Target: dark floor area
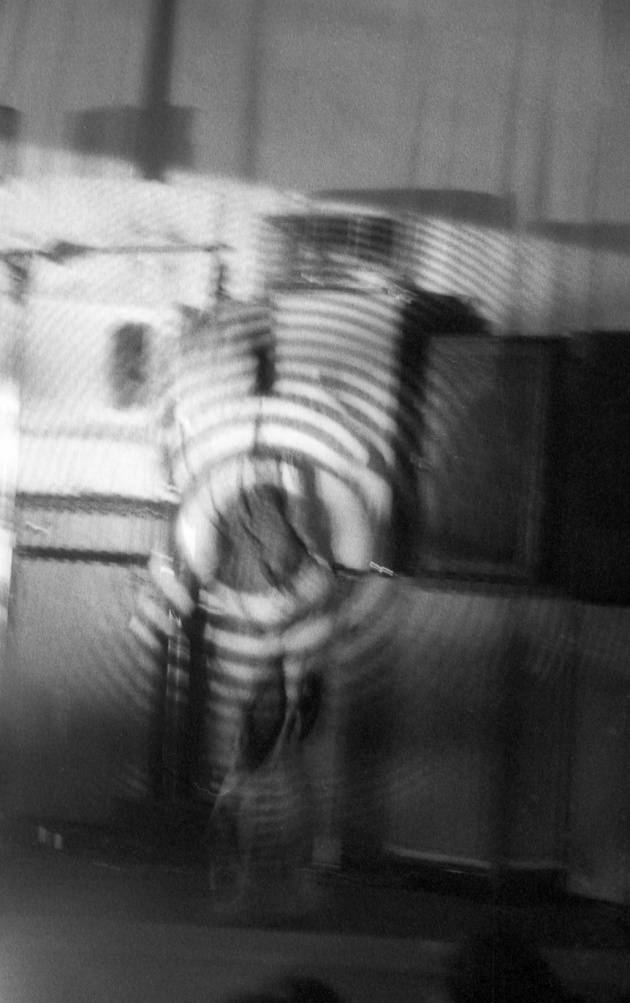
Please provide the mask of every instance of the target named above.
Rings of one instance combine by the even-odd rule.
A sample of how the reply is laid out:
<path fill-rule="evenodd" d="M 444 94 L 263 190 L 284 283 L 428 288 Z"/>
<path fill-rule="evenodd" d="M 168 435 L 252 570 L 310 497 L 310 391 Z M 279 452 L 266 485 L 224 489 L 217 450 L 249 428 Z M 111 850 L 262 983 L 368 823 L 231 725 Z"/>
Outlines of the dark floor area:
<path fill-rule="evenodd" d="M 557 874 L 509 875 L 500 883 L 493 882 L 488 872 L 444 865 L 427 867 L 385 858 L 366 866 L 357 860 L 344 862 L 342 867 L 316 870 L 313 877 L 317 907 L 290 912 L 283 892 L 280 909 L 274 908 L 273 879 L 262 879 L 262 890 L 250 902 L 242 901 L 238 909 L 221 911 L 217 906 L 221 899 L 231 900 L 228 888 L 210 890 L 208 876 L 209 849 L 199 819 L 181 812 L 125 812 L 114 825 L 98 826 L 74 824 L 53 819 L 22 819 L 5 823 L 2 843 L 4 863 L 2 879 L 4 902 L 7 894 L 16 907 L 28 907 L 30 894 L 41 896 L 49 881 L 55 884 L 66 877 L 91 885 L 99 895 L 94 904 L 102 914 L 112 896 L 124 889 L 124 899 L 115 906 L 149 921 L 248 924 L 254 920 L 264 925 L 385 937 L 417 937 L 450 941 L 475 931 L 482 917 L 498 915 L 518 924 L 545 947 L 587 950 L 630 950 L 630 911 L 619 905 L 566 895 Z"/>
<path fill-rule="evenodd" d="M 357 998 L 407 999 L 401 988 L 405 976 L 432 980 L 445 971 L 459 945 L 486 925 L 504 921 L 520 929 L 545 952 L 568 986 L 594 1000 L 615 999 L 620 991 L 630 989 L 630 923 L 623 907 L 568 897 L 551 881 L 491 885 L 486 876 L 447 868 L 425 871 L 385 860 L 367 870 L 356 865 L 315 871 L 306 890 L 297 897 L 281 880 L 262 879 L 248 895 L 236 902 L 232 894 L 209 888 L 208 869 L 198 828 L 183 817 L 159 820 L 130 818 L 115 828 L 68 825 L 52 819 L 5 824 L 0 849 L 0 923 L 17 939 L 10 950 L 20 957 L 20 945 L 30 944 L 35 951 L 51 950 L 58 965 L 89 930 L 107 947 L 103 970 L 117 971 L 126 949 L 116 956 L 123 929 L 138 943 L 139 958 L 163 937 L 177 956 L 192 951 L 200 974 L 205 963 L 214 971 L 218 961 L 208 945 L 230 943 L 235 954 L 224 975 L 244 972 L 238 951 L 249 959 L 245 967 L 252 975 L 251 952 L 264 951 L 266 966 L 272 956 L 280 963 L 309 957 L 319 972 L 338 965 L 340 985 L 372 975 L 382 981 L 382 992 Z M 141 965 L 132 958 L 127 959 L 133 992 L 141 992 Z M 34 992 L 16 998 L 16 1003 L 47 998 Z M 387 993 L 388 978 L 396 982 L 395 994 Z M 136 996 L 115 994 L 104 998 L 128 1000 Z M 192 990 L 178 999 L 201 999 Z M 13 997 L 4 993 L 1 1003 L 13 1003 Z M 153 999 L 175 998 L 154 993 Z"/>

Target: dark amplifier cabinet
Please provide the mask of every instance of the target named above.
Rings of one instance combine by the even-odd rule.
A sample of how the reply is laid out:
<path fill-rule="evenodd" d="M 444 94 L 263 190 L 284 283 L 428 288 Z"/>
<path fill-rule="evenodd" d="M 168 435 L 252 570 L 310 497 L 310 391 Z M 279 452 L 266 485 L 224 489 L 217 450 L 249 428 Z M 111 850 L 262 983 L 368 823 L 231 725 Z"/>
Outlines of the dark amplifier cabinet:
<path fill-rule="evenodd" d="M 552 338 L 443 336 L 431 338 L 426 357 L 418 479 L 419 548 L 415 574 L 472 579 L 505 579 L 534 583 L 546 575 L 546 527 L 549 510 L 548 450 L 551 412 L 559 344 Z"/>
<path fill-rule="evenodd" d="M 559 545 L 554 573 L 561 588 L 579 600 L 630 605 L 630 333 L 593 332 L 572 337 L 568 342 L 562 369 L 562 383 L 556 409 L 558 444 L 555 466 L 558 480 L 558 527 Z"/>
<path fill-rule="evenodd" d="M 162 503 L 126 498 L 22 493 L 16 500 L 16 540 L 11 588 L 10 637 L 7 665 L 0 682 L 3 710 L 6 763 L 4 810 L 39 825 L 50 822 L 90 824 L 107 822 L 121 800 L 145 797 L 150 786 L 150 754 L 160 682 L 160 668 L 148 664 L 128 627 L 144 580 L 149 552 L 167 546 L 169 513 Z"/>

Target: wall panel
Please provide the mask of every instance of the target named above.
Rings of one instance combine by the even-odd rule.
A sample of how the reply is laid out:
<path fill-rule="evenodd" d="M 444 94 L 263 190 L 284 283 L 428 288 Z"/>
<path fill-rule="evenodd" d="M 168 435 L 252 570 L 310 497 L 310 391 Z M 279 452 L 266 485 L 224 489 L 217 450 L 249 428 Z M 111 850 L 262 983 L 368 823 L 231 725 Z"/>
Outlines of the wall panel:
<path fill-rule="evenodd" d="M 550 132 L 552 151 L 547 198 L 545 209 L 547 215 L 556 220 L 590 221 L 595 214 L 600 152 L 600 135 L 604 77 L 603 72 L 604 44 L 601 3 L 588 0 L 565 0 L 558 4 L 554 26 L 554 70 L 552 94 L 552 120 Z"/>
<path fill-rule="evenodd" d="M 513 125 L 514 75 L 518 70 L 518 54 L 516 50 L 518 39 L 518 5 L 507 1 L 500 10 L 491 3 L 484 4 L 485 10 L 463 13 L 446 28 L 456 49 L 442 71 L 456 76 L 457 86 L 451 110 L 453 129 L 447 181 L 452 187 L 507 195 L 509 188 L 505 174 L 513 143 Z"/>
<path fill-rule="evenodd" d="M 630 189 L 628 185 L 628 158 L 630 151 L 630 118 L 627 113 L 630 102 L 630 12 L 623 0 L 604 0 L 603 7 L 604 30 L 603 67 L 604 88 L 602 98 L 601 151 L 601 162 L 599 170 L 597 201 L 597 215 L 599 219 L 616 223 L 630 223 Z"/>
<path fill-rule="evenodd" d="M 356 21 L 335 13 L 335 8 L 322 8 L 322 17 L 302 16 L 302 11 L 281 1 L 266 4 L 267 16 L 262 29 L 262 102 L 260 123 L 259 176 L 282 185 L 309 189 L 342 185 L 407 184 L 417 102 L 417 81 L 425 50 L 414 20 L 379 19 L 376 25 L 358 15 Z"/>
<path fill-rule="evenodd" d="M 99 107 L 112 107 L 137 104 L 141 99 L 145 69 L 150 10 L 150 0 L 142 0 L 132 5 L 122 0 L 104 6 L 91 0 L 87 0 L 72 11 L 74 25 L 66 40 L 64 55 L 66 63 L 62 80 L 63 86 L 57 96 L 66 111 L 76 111 Z"/>
<path fill-rule="evenodd" d="M 67 154 L 69 143 L 67 115 L 72 112 L 98 107 L 117 107 L 136 104 L 139 99 L 144 66 L 149 0 L 133 4 L 120 0 L 110 4 L 78 3 L 74 0 L 55 0 L 50 4 L 32 0 L 12 89 L 4 100 L 14 104 L 25 115 L 26 133 L 22 156 L 22 172 L 28 176 L 77 168 L 74 157 Z"/>
<path fill-rule="evenodd" d="M 528 219 L 542 212 L 541 201 L 550 157 L 549 138 L 551 119 L 549 108 L 554 62 L 553 6 L 545 0 L 532 0 L 520 5 L 519 19 L 516 23 L 517 39 L 513 58 L 518 61 L 518 70 L 513 81 L 514 92 L 510 118 L 506 123 L 507 134 L 512 136 L 512 154 L 506 153 L 506 185 L 518 198 L 517 207 L 522 219 Z"/>
<path fill-rule="evenodd" d="M 422 88 L 418 119 L 414 124 L 416 132 L 412 184 L 424 187 L 446 188 L 451 187 L 451 166 L 453 146 L 456 134 L 453 110 L 456 106 L 459 83 L 458 39 L 450 32 L 443 21 L 430 18 L 424 23 L 425 47 L 422 54 L 426 59 L 427 72 L 419 83 Z"/>
<path fill-rule="evenodd" d="M 171 94 L 173 105 L 193 108 L 195 116 L 194 151 L 194 169 L 206 174 L 240 175 L 244 168 L 244 151 L 246 144 L 248 89 L 251 69 L 247 57 L 251 42 L 250 18 L 253 8 L 251 0 L 180 0 L 178 7 Z"/>
<path fill-rule="evenodd" d="M 541 210 L 548 219 L 581 221 L 625 219 L 630 209 L 624 175 L 630 143 L 626 111 L 629 85 L 630 10 L 616 0 L 563 0 L 559 4 L 489 0 L 410 3 L 356 2 L 343 4 L 246 0 L 179 0 L 171 96 L 174 106 L 195 109 L 193 169 L 214 174 L 253 172 L 261 179 L 292 188 L 415 185 L 517 193 L 525 218 Z M 116 0 L 108 5 L 74 0 L 7 0 L 2 10 L 0 102 L 17 107 L 26 121 L 25 169 L 29 172 L 83 168 L 71 158 L 45 156 L 41 150 L 68 146 L 66 115 L 91 109 L 137 106 L 142 97 L 151 0 Z"/>

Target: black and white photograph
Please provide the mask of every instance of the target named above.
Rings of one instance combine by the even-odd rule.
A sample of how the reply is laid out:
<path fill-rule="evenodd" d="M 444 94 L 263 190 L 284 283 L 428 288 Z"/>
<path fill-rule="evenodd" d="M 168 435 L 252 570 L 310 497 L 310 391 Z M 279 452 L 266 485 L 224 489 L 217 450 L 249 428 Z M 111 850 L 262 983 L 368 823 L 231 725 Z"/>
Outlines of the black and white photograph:
<path fill-rule="evenodd" d="M 0 0 L 0 1003 L 628 1003 L 630 991 L 630 5 L 626 0 Z"/>

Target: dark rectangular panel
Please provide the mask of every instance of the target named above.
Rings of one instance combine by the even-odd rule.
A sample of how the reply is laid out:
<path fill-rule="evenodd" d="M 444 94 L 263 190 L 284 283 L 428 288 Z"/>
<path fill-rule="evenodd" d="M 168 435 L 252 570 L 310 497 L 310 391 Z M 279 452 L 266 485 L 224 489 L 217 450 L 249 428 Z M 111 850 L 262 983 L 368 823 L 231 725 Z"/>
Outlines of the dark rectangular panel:
<path fill-rule="evenodd" d="M 143 569 L 75 561 L 40 559 L 18 554 L 14 560 L 11 658 L 0 680 L 0 693 L 7 723 L 3 743 L 10 765 L 6 778 L 4 806 L 8 813 L 42 822 L 47 819 L 88 824 L 108 822 L 122 799 L 148 796 L 150 785 L 150 743 L 154 731 L 161 684 L 160 666 L 146 659 L 129 627 L 139 592 L 146 580 Z"/>
<path fill-rule="evenodd" d="M 592 602 L 630 603 L 630 334 L 593 333 L 572 338 L 563 370 L 562 398 L 559 413 L 560 448 L 558 458 L 558 475 L 561 488 L 560 507 L 561 546 L 557 570 L 558 582 L 574 597 Z"/>
<path fill-rule="evenodd" d="M 419 573 L 534 580 L 542 564 L 542 528 L 545 511 L 544 459 L 555 341 L 539 339 L 490 337 L 436 337 L 431 340 L 427 358 L 419 487 L 421 528 Z"/>
<path fill-rule="evenodd" d="M 153 550 L 164 551 L 168 548 L 169 508 L 163 504 L 132 501 L 113 497 L 86 497 L 31 495 L 19 495 L 16 506 L 16 545 L 21 553 L 48 551 L 60 559 L 76 553 L 78 560 L 84 560 L 89 553 L 141 559 L 144 554 L 145 560 Z"/>

